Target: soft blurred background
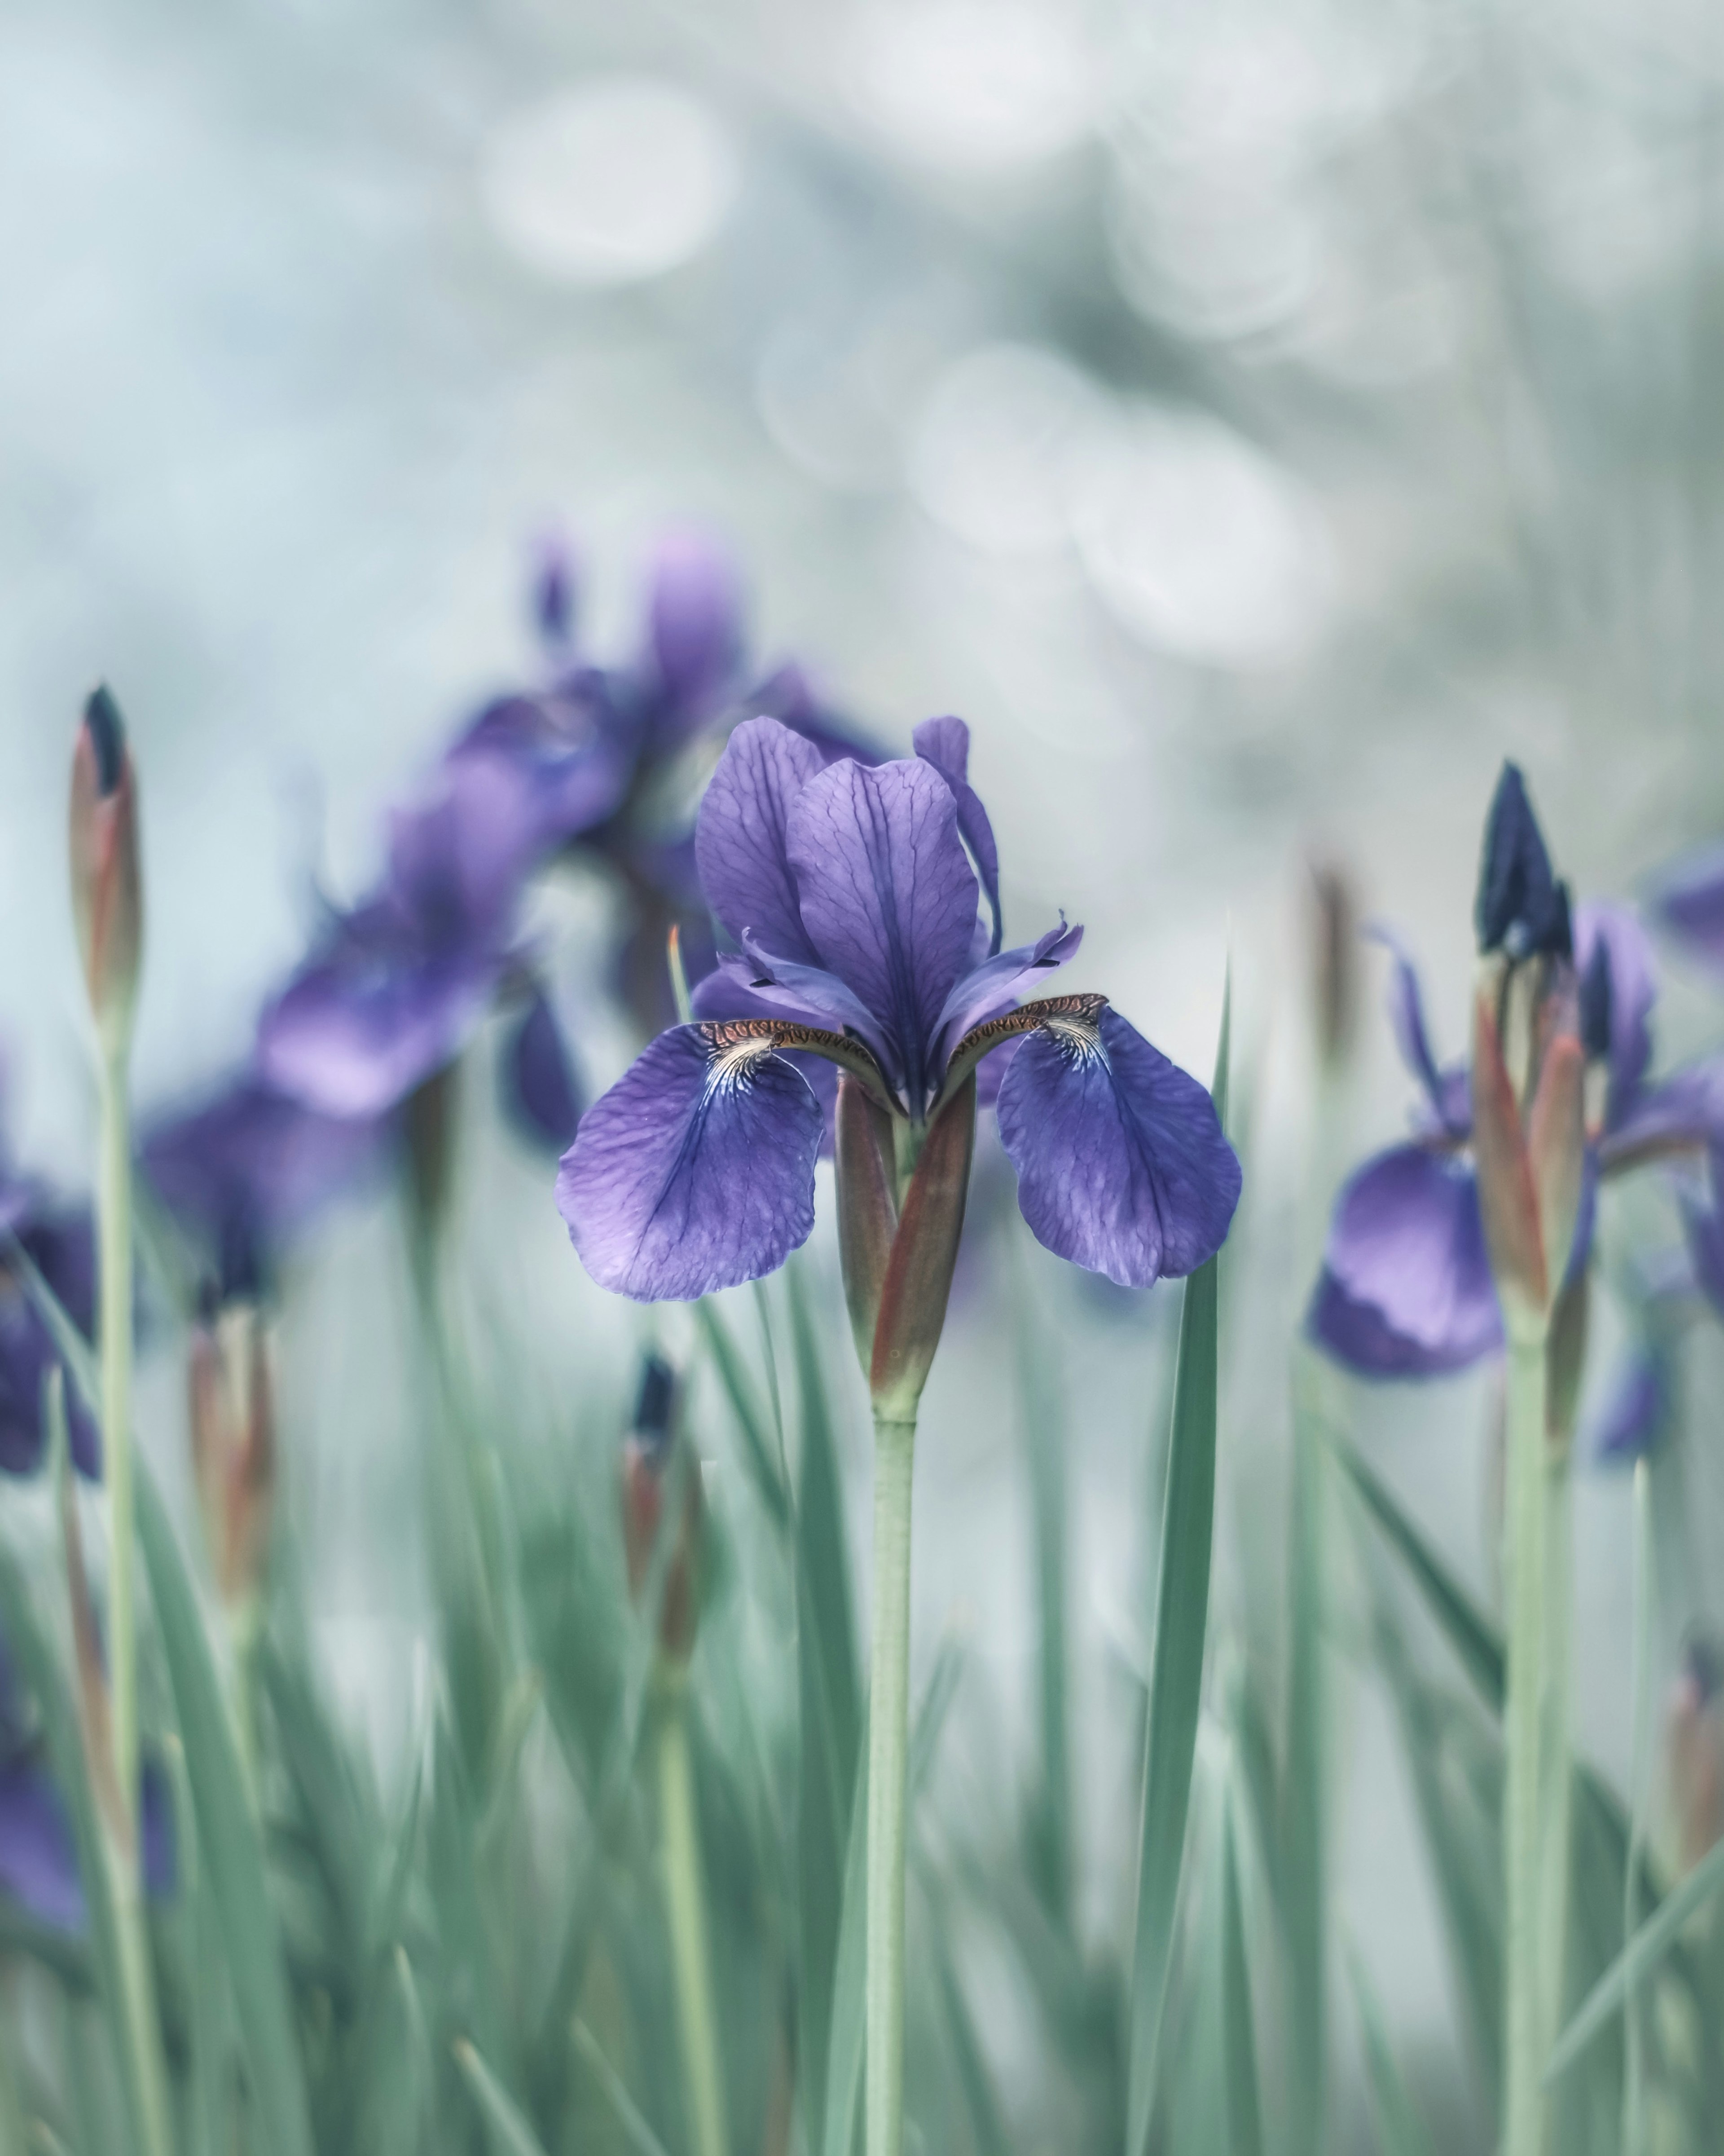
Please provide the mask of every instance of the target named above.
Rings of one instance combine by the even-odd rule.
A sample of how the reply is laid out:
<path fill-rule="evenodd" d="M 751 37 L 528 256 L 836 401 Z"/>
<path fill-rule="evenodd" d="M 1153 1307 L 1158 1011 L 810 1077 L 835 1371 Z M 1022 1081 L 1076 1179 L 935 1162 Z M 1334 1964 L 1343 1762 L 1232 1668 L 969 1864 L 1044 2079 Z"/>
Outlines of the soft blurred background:
<path fill-rule="evenodd" d="M 1325 1178 L 1403 1127 L 1409 1095 L 1379 1016 L 1379 959 L 1364 952 L 1346 1157 L 1316 1159 L 1309 1132 L 1313 862 L 1332 862 L 1423 957 L 1440 1053 L 1462 1048 L 1479 825 L 1501 758 L 1522 762 L 1558 863 L 1583 893 L 1633 896 L 1661 860 L 1724 824 L 1717 479 L 1724 449 L 1724 34 L 1703 6 L 1590 0 L 1562 8 L 1321 0 L 875 0 L 821 7 L 294 0 L 8 6 L 0 16 L 0 916 L 8 1132 L 18 1153 L 75 1181 L 92 1112 L 64 884 L 63 793 L 74 715 L 98 675 L 125 704 L 142 776 L 150 920 L 137 1091 L 167 1101 L 242 1055 L 259 1004 L 302 951 L 317 888 L 351 898 L 377 873 L 382 819 L 478 703 L 531 671 L 531 550 L 561 531 L 580 558 L 582 639 L 603 657 L 630 649 L 654 536 L 690 521 L 735 547 L 762 665 L 793 653 L 854 722 L 895 748 L 931 712 L 962 712 L 1001 845 L 1009 929 L 1032 934 L 1062 907 L 1089 932 L 1075 984 L 1102 988 L 1177 1060 L 1207 1074 L 1231 952 L 1253 1238 L 1237 1268 L 1217 1606 L 1280 1561 L 1288 1337 L 1311 1277 Z M 403 1743 L 420 1601 L 411 1543 L 389 1540 L 415 1476 L 388 1318 L 390 1225 L 346 1215 L 289 1318 L 287 1482 L 318 1580 L 313 1602 L 334 1680 L 387 1774 Z M 1104 1918 L 1130 1861 L 1128 1663 L 1148 1621 L 1132 1581 L 1153 1537 L 1147 1433 L 1162 1414 L 1167 1310 L 1098 1296 L 1031 1257 L 1024 1275 L 1059 1358 L 1070 1450 L 1080 1747 L 1101 1763 L 1083 1834 Z M 916 1593 L 919 1667 L 954 1625 L 975 1651 L 959 1805 L 987 1806 L 990 1753 L 1022 1741 L 1033 1635 L 1029 1502 L 995 1305 L 980 1291 L 950 1338 L 925 1407 Z M 1367 1684 L 1346 1692 L 1335 1892 L 1403 2037 L 1439 2082 L 1455 2037 L 1442 1945 L 1388 1711 Z M 542 1383 L 624 1399 L 644 1329 L 584 1280 L 550 1204 L 549 1169 L 477 1134 L 469 1266 L 541 1342 Z M 1487 1379 L 1355 1394 L 1356 1430 L 1460 1573 L 1488 1599 Z M 1627 1486 L 1588 1476 L 1577 1515 L 1581 1745 L 1620 1780 L 1629 1750 Z M 1660 1009 L 1665 1060 L 1711 1043 L 1719 1006 L 1676 967 Z M 621 1069 L 630 1036 L 573 962 L 587 1085 Z M 1719 1604 L 1702 1524 L 1724 1516 L 1724 1463 L 1693 1446 L 1696 1599 Z M 1001 1977 L 983 2030 L 1010 2094 L 1020 1998 Z M 168 1472 L 177 1373 L 146 1372 Z M 847 1456 L 865 1495 L 859 1411 Z"/>

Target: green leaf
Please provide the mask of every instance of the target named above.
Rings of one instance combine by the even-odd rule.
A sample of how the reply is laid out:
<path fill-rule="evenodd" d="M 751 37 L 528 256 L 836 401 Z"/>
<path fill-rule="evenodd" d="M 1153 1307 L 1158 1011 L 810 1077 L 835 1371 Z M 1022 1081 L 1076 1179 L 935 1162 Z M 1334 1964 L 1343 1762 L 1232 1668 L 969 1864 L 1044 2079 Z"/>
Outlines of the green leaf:
<path fill-rule="evenodd" d="M 940 1911 L 931 1928 L 936 1974 L 975 2156 L 1010 2156 L 1011 2145 L 993 2083 L 952 1954 L 949 1925 Z"/>
<path fill-rule="evenodd" d="M 1068 1707 L 1067 1581 L 1067 1437 L 1063 1413 L 1065 1393 L 1050 1366 L 1053 1352 L 1039 1324 L 1029 1276 L 1027 1237 L 1015 1232 L 1012 1239 L 1013 1322 L 1018 1346 L 1018 1372 L 1023 1434 L 1029 1477 L 1038 1619 L 1037 1709 L 1039 1738 L 1039 1779 L 1030 1792 L 1025 1823 L 1029 1858 L 1036 1887 L 1060 1924 L 1070 1925 L 1072 1872 L 1071 1774 Z"/>
<path fill-rule="evenodd" d="M 1188 1277 L 1184 1291 L 1163 1516 L 1156 1635 L 1152 1651 L 1130 2010 L 1126 2156 L 1142 2156 L 1151 2125 L 1173 1947 L 1201 1696 L 1213 1541 L 1219 1376 L 1219 1253 Z M 1231 988 L 1225 993 L 1213 1093 L 1219 1114 L 1225 1115 Z"/>
<path fill-rule="evenodd" d="M 587 2024 L 577 2020 L 573 2030 L 576 2042 L 599 2081 L 630 2145 L 638 2156 L 668 2156 L 663 2144 L 629 2095 L 627 2089 Z"/>
<path fill-rule="evenodd" d="M 833 1989 L 822 2138 L 809 2141 L 827 2156 L 850 2156 L 859 2115 L 865 2049 L 865 2020 L 868 1748 L 865 1743 L 859 1747 L 856 1784 L 851 1806 Z"/>
<path fill-rule="evenodd" d="M 174 1697 L 194 1804 L 199 1845 L 223 1941 L 239 2030 L 253 2088 L 258 2139 L 279 2156 L 311 2156 L 312 2145 L 305 2090 L 275 1912 L 267 1887 L 262 1845 L 198 1601 L 153 1476 L 141 1455 L 136 1460 L 136 1527 Z"/>
<path fill-rule="evenodd" d="M 1388 2037 L 1375 1989 L 1357 1951 L 1349 1949 L 1348 1965 L 1362 2027 L 1367 2076 L 1383 2156 L 1435 2156 L 1430 2137 L 1407 2087 Z"/>
<path fill-rule="evenodd" d="M 1264 2144 L 1257 2056 L 1239 1862 L 1240 1826 L 1237 1790 L 1230 1785 L 1224 1802 L 1223 1899 L 1223 1993 L 1224 2081 L 1232 2156 L 1263 2156 Z"/>
<path fill-rule="evenodd" d="M 848 1790 L 854 1777 L 858 1737 L 859 1683 L 847 1537 L 835 1434 L 803 1264 L 793 1258 L 787 1271 L 802 1419 L 797 1492 L 798 1554 L 812 1596 L 831 1717 L 837 1766 L 842 1787 Z"/>
<path fill-rule="evenodd" d="M 453 2046 L 454 2060 L 485 2123 L 489 2143 L 495 2156 L 544 2156 L 543 2148 L 528 2122 L 470 2041 L 459 2038 Z"/>
<path fill-rule="evenodd" d="M 1280 1876 L 1288 1953 L 1288 2141 L 1294 2156 L 1318 2156 L 1323 2145 L 1327 2038 L 1326 1851 L 1327 1798 L 1326 1584 L 1326 1441 L 1312 1394 L 1325 1376 L 1314 1358 L 1305 1354 L 1296 1363 L 1294 1394 L 1292 1491 L 1289 1513 L 1289 1661 L 1285 1768 L 1282 1790 Z"/>
<path fill-rule="evenodd" d="M 1724 1886 L 1724 1842 L 1720 1842 L 1668 1895 L 1629 1942 L 1624 1951 L 1598 1983 L 1558 2040 L 1547 2071 L 1547 2082 L 1554 2082 L 1568 2070 L 1622 2006 L 1629 1992 L 1651 1974 L 1676 1942 L 1688 1919 Z"/>
<path fill-rule="evenodd" d="M 931 1775 L 945 1721 L 967 1660 L 966 1646 L 960 1640 L 949 1635 L 942 1640 L 911 1732 L 906 1779 L 911 1803 L 922 1794 Z"/>
<path fill-rule="evenodd" d="M 769 1435 L 769 1422 L 741 1353 L 714 1298 L 708 1296 L 695 1304 L 695 1319 L 708 1348 L 742 1439 L 745 1464 L 769 1518 L 780 1530 L 788 1530 L 791 1518 L 791 1500 L 781 1463 Z"/>

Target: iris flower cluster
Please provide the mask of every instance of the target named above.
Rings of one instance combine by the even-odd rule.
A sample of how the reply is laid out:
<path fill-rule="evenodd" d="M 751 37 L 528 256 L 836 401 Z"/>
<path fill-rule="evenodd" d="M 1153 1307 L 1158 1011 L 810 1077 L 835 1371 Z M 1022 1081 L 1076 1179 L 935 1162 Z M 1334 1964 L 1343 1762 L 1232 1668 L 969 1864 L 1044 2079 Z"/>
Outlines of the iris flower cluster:
<path fill-rule="evenodd" d="M 1339 1361 L 1366 1377 L 1424 1377 L 1463 1369 L 1503 1349 L 1503 1317 L 1481 1210 L 1475 1122 L 1475 1075 L 1465 1061 L 1439 1063 L 1433 1049 L 1417 972 L 1399 941 L 1379 930 L 1393 957 L 1389 1012 L 1400 1052 L 1422 1095 L 1410 1138 L 1369 1158 L 1345 1184 L 1335 1210 L 1309 1321 L 1313 1337 Z M 1476 924 L 1481 951 L 1544 960 L 1570 998 L 1586 1070 L 1585 1173 L 1567 1276 L 1577 1279 L 1589 1262 L 1598 1186 L 1654 1162 L 1696 1158 L 1724 1132 L 1724 1060 L 1706 1060 L 1655 1078 L 1651 1019 L 1657 990 L 1651 943 L 1634 915 L 1622 906 L 1594 901 L 1573 907 L 1554 874 L 1518 770 L 1506 766 L 1487 828 Z"/>

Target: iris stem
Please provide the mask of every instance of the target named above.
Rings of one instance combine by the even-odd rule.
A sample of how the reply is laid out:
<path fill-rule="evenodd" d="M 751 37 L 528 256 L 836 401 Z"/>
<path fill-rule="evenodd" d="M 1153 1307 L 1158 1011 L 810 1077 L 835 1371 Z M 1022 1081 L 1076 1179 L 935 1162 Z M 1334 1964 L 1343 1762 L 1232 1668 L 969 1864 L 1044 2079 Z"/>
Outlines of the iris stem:
<path fill-rule="evenodd" d="M 143 2156 L 168 2156 L 171 2147 L 165 2076 L 144 1908 L 141 1871 L 134 1553 L 135 1541 L 131 1406 L 132 1320 L 131 1172 L 128 1076 L 129 1040 L 123 1037 L 104 1045 L 100 1066 L 99 1216 L 99 1324 L 103 1471 L 108 1495 L 110 1532 L 109 1650 L 112 1762 L 121 1819 L 104 1824 L 104 1851 L 110 1874 L 121 1997 L 118 2005 L 145 2148 Z"/>
<path fill-rule="evenodd" d="M 1572 1479 L 1568 1443 L 1551 1443 L 1547 1438 L 1544 1471 L 1544 1640 L 1540 1745 L 1540 1962 L 1543 2020 L 1540 2035 L 1542 2056 L 1547 2056 L 1560 2034 L 1565 2009 L 1568 1915 L 1572 1843 L 1573 1664 Z"/>
<path fill-rule="evenodd" d="M 1546 1336 L 1542 1327 L 1523 1326 L 1511 1332 L 1508 1353 L 1506 1425 L 1507 1461 L 1506 1573 L 1510 1609 L 1504 1725 L 1506 1754 L 1503 1830 L 1506 1920 L 1505 1942 L 1505 2090 L 1501 2146 L 1504 2156 L 1542 2156 L 1546 2112 L 1542 2074 L 1547 2022 L 1541 1962 L 1540 1753 L 1544 1690 L 1547 1398 Z"/>
<path fill-rule="evenodd" d="M 712 1992 L 689 1732 L 686 1678 L 683 1671 L 661 1672 L 661 1707 L 657 1738 L 661 1869 L 672 1951 L 685 2102 L 696 2156 L 728 2156 L 724 2096 Z"/>
<path fill-rule="evenodd" d="M 875 1422 L 875 1517 L 867 1835 L 865 2027 L 866 2039 L 866 2156 L 900 2156 L 903 2133 L 906 1824 L 911 1500 L 916 1425 L 876 1416 Z"/>
<path fill-rule="evenodd" d="M 1644 1840 L 1650 1706 L 1653 1545 L 1649 1460 L 1642 1455 L 1634 1469 L 1632 1733 L 1629 1838 L 1624 1896 L 1624 1933 L 1625 1943 L 1633 1937 L 1638 1918 L 1638 1884 Z M 1644 2095 L 1644 2051 L 1641 2003 L 1637 1986 L 1631 1980 L 1624 2001 L 1626 2051 L 1621 2140 L 1623 2156 L 1639 2156 L 1643 2143 Z"/>

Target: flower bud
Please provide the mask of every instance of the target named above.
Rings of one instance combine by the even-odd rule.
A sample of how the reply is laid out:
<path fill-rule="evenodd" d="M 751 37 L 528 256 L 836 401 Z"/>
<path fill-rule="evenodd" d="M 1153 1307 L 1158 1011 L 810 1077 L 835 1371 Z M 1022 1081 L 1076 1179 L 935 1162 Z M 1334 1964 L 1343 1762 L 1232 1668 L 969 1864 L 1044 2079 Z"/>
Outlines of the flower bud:
<path fill-rule="evenodd" d="M 1667 1724 L 1668 1783 L 1682 1871 L 1692 1870 L 1724 1835 L 1724 1701 L 1720 1696 L 1721 1672 L 1717 1651 L 1708 1638 L 1695 1634 L 1685 1645 L 1680 1672 L 1673 1690 Z"/>
<path fill-rule="evenodd" d="M 1314 863 L 1311 872 L 1312 992 L 1319 1060 L 1326 1070 L 1334 1070 L 1346 1060 L 1352 1045 L 1358 1000 L 1358 923 L 1353 890 L 1348 876 L 1333 862 Z"/>
<path fill-rule="evenodd" d="M 894 1138 L 890 1116 L 874 1101 L 859 1078 L 844 1071 L 839 1075 L 835 1121 L 835 1168 L 841 1269 L 855 1345 L 865 1378 L 871 1372 L 878 1313 L 897 1224 Z"/>
<path fill-rule="evenodd" d="M 1541 1029 L 1557 1024 L 1532 1068 L 1526 1113 L 1504 1056 L 1496 1014 L 1501 1004 L 1487 984 L 1475 999 L 1472 1073 L 1475 1145 L 1481 1214 L 1492 1270 L 1508 1326 L 1543 1330 L 1568 1264 L 1579 1209 L 1584 1169 L 1583 1058 L 1577 1034 L 1552 1002 L 1536 1013 Z"/>
<path fill-rule="evenodd" d="M 90 1004 L 103 1044 L 114 1052 L 129 1040 L 141 964 L 141 907 L 135 776 L 118 706 L 104 685 L 88 698 L 74 749 L 70 800 L 69 851 L 74 919 Z"/>
<path fill-rule="evenodd" d="M 876 1420 L 911 1421 L 942 1333 L 962 1224 L 975 1136 L 976 1087 L 972 1075 L 952 1095 L 929 1128 L 912 1176 L 882 1280 L 870 1370 L 870 1389 Z"/>
<path fill-rule="evenodd" d="M 272 1389 L 264 1324 L 254 1306 L 233 1305 L 213 1322 L 199 1322 L 192 1331 L 188 1369 L 189 1415 L 193 1469 L 218 1592 L 225 1607 L 235 1610 L 254 1600 L 261 1586 L 268 1552 L 276 1476 Z"/>
<path fill-rule="evenodd" d="M 663 1572 L 658 1614 L 658 1645 L 662 1658 L 675 1665 L 685 1664 L 692 1652 L 698 1621 L 699 1563 L 701 1523 L 701 1486 L 699 1461 L 680 1450 L 675 1431 L 676 1383 L 671 1367 L 656 1354 L 645 1359 L 634 1424 L 623 1444 L 621 1469 L 622 1518 L 629 1586 L 637 1603 L 650 1585 L 668 1483 L 681 1482 L 681 1514 Z"/>

